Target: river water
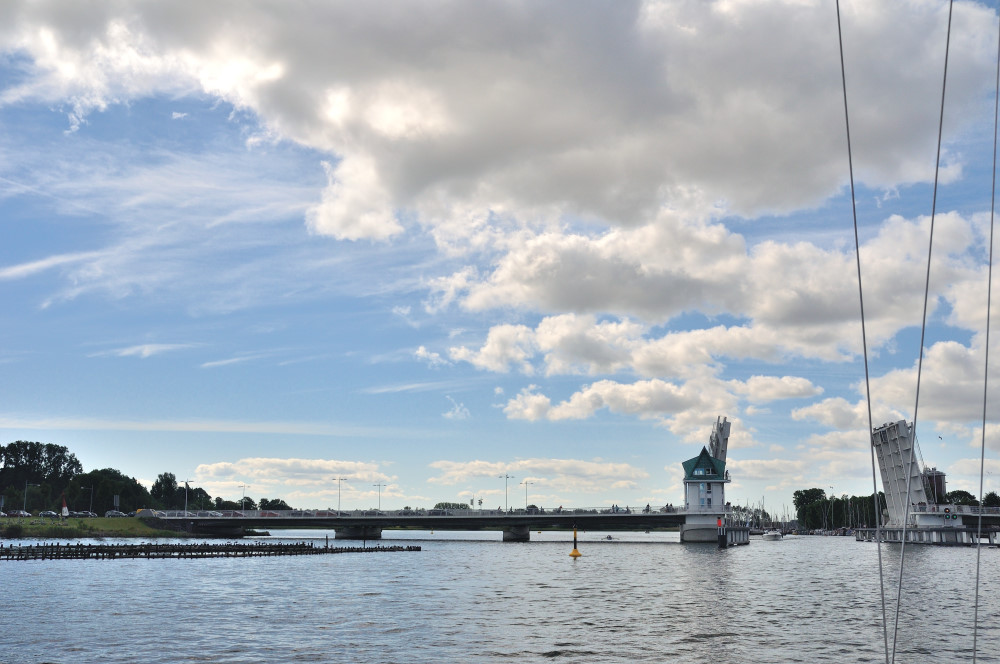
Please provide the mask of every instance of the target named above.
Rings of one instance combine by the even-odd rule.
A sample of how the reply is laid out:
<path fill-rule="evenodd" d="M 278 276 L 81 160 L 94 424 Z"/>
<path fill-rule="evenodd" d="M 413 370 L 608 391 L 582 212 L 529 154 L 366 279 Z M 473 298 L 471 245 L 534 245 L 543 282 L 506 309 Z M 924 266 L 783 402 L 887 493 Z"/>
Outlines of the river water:
<path fill-rule="evenodd" d="M 0 586 L 4 612 L 0 654 L 2 664 L 101 662 L 641 662 L 885 662 L 877 546 L 842 537 L 795 537 L 721 550 L 712 545 L 681 545 L 675 533 L 611 533 L 580 533 L 580 559 L 570 558 L 571 534 L 533 532 L 531 543 L 501 543 L 499 533 L 386 532 L 382 543 L 420 544 L 422 552 L 239 559 L 0 562 Z M 896 632 L 896 662 L 972 661 L 976 549 L 910 546 L 906 549 L 901 609 Z M 1000 596 L 997 577 L 1000 549 L 981 550 L 980 599 L 976 662 L 1000 662 Z M 887 599 L 889 645 L 892 649 L 899 547 L 885 544 L 882 555 Z M 285 532 L 281 538 L 316 540 L 317 531 Z"/>

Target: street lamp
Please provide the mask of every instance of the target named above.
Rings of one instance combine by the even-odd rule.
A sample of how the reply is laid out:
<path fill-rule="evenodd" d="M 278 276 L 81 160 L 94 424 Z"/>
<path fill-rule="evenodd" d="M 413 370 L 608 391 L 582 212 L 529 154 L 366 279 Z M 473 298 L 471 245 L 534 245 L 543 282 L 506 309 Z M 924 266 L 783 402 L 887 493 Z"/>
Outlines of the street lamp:
<path fill-rule="evenodd" d="M 79 487 L 82 489 L 89 489 L 90 491 L 90 503 L 89 507 L 88 512 L 92 514 L 93 513 L 92 509 L 93 501 L 93 487 Z"/>
<path fill-rule="evenodd" d="M 537 482 L 529 482 L 528 480 L 524 480 L 521 484 L 525 484 L 525 509 L 527 512 L 528 504 L 528 485 L 536 483 Z"/>
<path fill-rule="evenodd" d="M 243 495 L 241 503 L 241 511 L 245 511 L 245 506 L 246 490 L 250 485 L 245 484 L 247 483 L 243 483 L 240 485 L 243 489 Z"/>
<path fill-rule="evenodd" d="M 380 507 L 380 500 L 381 488 L 387 485 L 385 485 L 381 483 L 377 483 L 372 485 L 378 487 L 378 511 L 380 512 L 381 508 Z"/>
<path fill-rule="evenodd" d="M 189 479 L 184 479 L 185 487 L 185 495 L 184 516 L 185 518 L 189 515 L 187 514 L 188 510 L 188 485 Z"/>
<path fill-rule="evenodd" d="M 336 480 L 338 483 L 338 508 L 337 513 L 338 511 L 337 517 L 341 516 L 341 488 L 342 482 L 348 478 L 337 477 Z"/>
<path fill-rule="evenodd" d="M 829 500 L 830 506 L 830 529 L 833 530 L 835 526 L 834 525 L 834 503 L 835 497 L 832 492 L 834 487 L 828 486 L 831 491 Z"/>
<path fill-rule="evenodd" d="M 505 512 L 509 510 L 508 503 L 508 484 L 507 480 L 516 478 L 506 473 L 504 474 L 497 477 L 500 478 L 505 479 Z"/>
<path fill-rule="evenodd" d="M 22 512 L 26 512 L 26 503 L 27 491 L 29 486 L 33 486 L 37 487 L 41 485 L 37 484 L 29 484 L 26 480 L 25 485 L 23 507 Z"/>

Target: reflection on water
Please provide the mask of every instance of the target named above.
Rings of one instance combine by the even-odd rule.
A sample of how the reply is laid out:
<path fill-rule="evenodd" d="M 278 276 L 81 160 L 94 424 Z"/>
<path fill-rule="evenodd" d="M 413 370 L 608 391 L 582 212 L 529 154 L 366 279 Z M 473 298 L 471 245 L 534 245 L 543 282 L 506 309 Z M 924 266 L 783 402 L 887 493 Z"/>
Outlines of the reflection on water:
<path fill-rule="evenodd" d="M 876 546 L 842 538 L 794 537 L 721 551 L 711 545 L 679 545 L 676 533 L 605 533 L 580 532 L 578 561 L 570 558 L 571 533 L 533 533 L 531 544 L 501 543 L 499 533 L 409 532 L 386 532 L 386 539 L 420 540 L 423 552 L 250 559 L 5 562 L 1 569 L 7 610 L 0 662 L 327 662 L 558 661 L 797 662 L 883 662 L 884 658 Z M 896 661 L 971 661 L 975 549 L 908 547 Z M 977 662 L 998 661 L 997 550 L 983 549 Z M 883 547 L 890 630 L 896 593 L 897 546 Z M 312 531 L 283 532 L 284 538 L 324 540 L 327 533 Z"/>

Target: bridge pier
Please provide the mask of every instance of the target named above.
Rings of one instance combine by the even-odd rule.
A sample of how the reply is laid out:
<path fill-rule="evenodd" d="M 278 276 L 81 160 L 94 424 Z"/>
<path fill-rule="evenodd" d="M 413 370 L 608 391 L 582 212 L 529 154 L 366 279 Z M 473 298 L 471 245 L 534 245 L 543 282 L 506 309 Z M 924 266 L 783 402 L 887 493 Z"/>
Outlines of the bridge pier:
<path fill-rule="evenodd" d="M 681 526 L 680 533 L 681 542 L 686 543 L 714 543 L 718 542 L 718 530 L 717 521 L 721 515 L 709 514 L 689 514 Z"/>
<path fill-rule="evenodd" d="M 508 526 L 503 529 L 503 542 L 530 542 L 530 527 L 527 525 L 516 525 L 514 526 Z"/>
<path fill-rule="evenodd" d="M 382 538 L 382 528 L 371 525 L 361 525 L 359 526 L 349 526 L 335 529 L 335 539 L 366 540 L 377 540 Z"/>

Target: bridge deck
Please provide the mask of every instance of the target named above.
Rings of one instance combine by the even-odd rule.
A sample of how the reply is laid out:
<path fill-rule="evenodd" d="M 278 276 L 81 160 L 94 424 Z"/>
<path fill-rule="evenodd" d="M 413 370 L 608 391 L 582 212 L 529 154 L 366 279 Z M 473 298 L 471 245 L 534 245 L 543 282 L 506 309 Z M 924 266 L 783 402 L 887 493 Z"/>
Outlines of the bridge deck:
<path fill-rule="evenodd" d="M 200 530 L 230 530 L 234 528 L 304 528 L 308 527 L 389 529 L 502 530 L 528 527 L 532 529 L 567 529 L 574 528 L 600 530 L 653 530 L 679 527 L 693 513 L 715 519 L 720 513 L 667 510 L 612 510 L 605 508 L 564 508 L 549 510 L 395 510 L 390 511 L 368 510 L 341 511 L 323 510 L 168 511 L 154 512 L 155 516 L 169 522 L 182 522 Z"/>

